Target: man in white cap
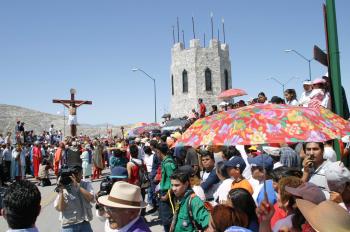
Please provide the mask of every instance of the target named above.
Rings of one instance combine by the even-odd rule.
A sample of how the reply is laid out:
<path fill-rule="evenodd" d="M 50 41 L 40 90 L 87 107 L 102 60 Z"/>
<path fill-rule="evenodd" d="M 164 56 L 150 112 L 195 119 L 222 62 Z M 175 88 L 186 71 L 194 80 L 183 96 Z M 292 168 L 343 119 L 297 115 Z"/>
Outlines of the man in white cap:
<path fill-rule="evenodd" d="M 99 197 L 98 200 L 99 204 L 103 205 L 105 213 L 105 215 L 107 218 L 105 225 L 105 232 L 119 231 L 128 232 L 149 232 L 151 231 L 143 219 L 140 215 L 141 209 L 146 207 L 146 203 L 142 199 L 141 190 L 138 186 L 134 185 L 128 183 L 123 181 L 119 181 L 114 184 L 111 191 L 108 195 Z"/>
<path fill-rule="evenodd" d="M 299 105 L 306 107 L 307 107 L 309 102 L 310 102 L 310 95 L 312 91 L 312 82 L 308 80 L 304 81 L 303 84 L 304 91 L 301 95 L 300 99 L 299 100 Z"/>

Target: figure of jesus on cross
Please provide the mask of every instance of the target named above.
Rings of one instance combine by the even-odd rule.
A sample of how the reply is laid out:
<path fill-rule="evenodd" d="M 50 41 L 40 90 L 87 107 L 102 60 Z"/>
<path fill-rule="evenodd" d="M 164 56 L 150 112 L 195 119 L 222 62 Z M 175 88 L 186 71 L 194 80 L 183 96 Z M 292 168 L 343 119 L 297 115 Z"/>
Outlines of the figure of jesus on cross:
<path fill-rule="evenodd" d="M 80 106 L 84 104 L 88 104 L 91 105 L 92 103 L 91 101 L 77 100 L 75 100 L 76 89 L 70 89 L 71 97 L 71 99 L 69 100 L 65 100 L 53 99 L 53 103 L 58 103 L 62 104 L 69 109 L 68 124 L 69 126 L 70 124 L 71 135 L 72 137 L 76 136 L 77 132 L 77 128 L 76 127 L 78 123 L 77 118 L 77 113 L 76 109 Z"/>

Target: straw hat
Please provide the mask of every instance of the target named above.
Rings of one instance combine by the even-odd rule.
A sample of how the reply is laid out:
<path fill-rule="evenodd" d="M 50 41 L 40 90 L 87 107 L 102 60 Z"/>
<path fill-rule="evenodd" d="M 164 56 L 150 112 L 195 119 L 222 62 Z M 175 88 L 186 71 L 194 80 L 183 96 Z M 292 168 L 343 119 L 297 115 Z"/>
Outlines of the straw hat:
<path fill-rule="evenodd" d="M 119 181 L 114 184 L 111 191 L 109 195 L 99 197 L 98 200 L 99 203 L 108 207 L 123 208 L 132 208 L 136 209 L 139 208 L 141 209 L 146 207 L 146 203 L 142 201 L 141 191 L 140 187 L 128 183 L 123 181 Z"/>
<path fill-rule="evenodd" d="M 181 133 L 177 131 L 175 132 L 172 134 L 171 133 L 171 137 L 176 139 L 180 139 L 182 135 L 181 134 Z"/>
<path fill-rule="evenodd" d="M 323 232 L 330 231 L 343 232 L 350 231 L 350 214 L 344 209 L 337 204 L 331 201 L 324 201 L 317 205 L 311 202 L 301 199 L 297 199 L 296 202 L 299 209 L 302 213 L 305 218 L 312 227 L 317 231 Z"/>

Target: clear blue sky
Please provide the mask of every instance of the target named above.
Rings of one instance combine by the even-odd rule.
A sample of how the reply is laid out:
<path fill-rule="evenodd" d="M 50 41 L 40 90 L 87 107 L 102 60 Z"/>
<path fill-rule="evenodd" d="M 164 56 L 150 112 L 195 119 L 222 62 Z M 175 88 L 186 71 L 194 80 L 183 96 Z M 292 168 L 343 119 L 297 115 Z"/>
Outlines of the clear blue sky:
<path fill-rule="evenodd" d="M 0 103 L 16 105 L 55 114 L 62 110 L 62 106 L 51 102 L 53 98 L 68 99 L 70 87 L 77 88 L 77 99 L 93 100 L 93 105 L 79 107 L 78 116 L 81 123 L 97 124 L 106 122 L 120 124 L 153 120 L 153 83 L 140 72 L 131 72 L 131 68 L 135 66 L 143 69 L 157 80 L 158 102 L 158 115 L 161 116 L 165 110 L 170 109 L 170 54 L 172 43 L 172 25 L 176 25 L 176 16 L 180 17 L 180 26 L 185 32 L 185 40 L 186 46 L 192 37 L 191 15 L 195 17 L 197 37 L 203 38 L 203 33 L 210 37 L 210 12 L 214 13 L 215 36 L 222 17 L 225 21 L 226 41 L 230 47 L 233 87 L 245 89 L 249 94 L 245 99 L 256 96 L 258 92 L 264 91 L 269 97 L 282 94 L 281 86 L 266 78 L 273 77 L 283 82 L 294 76 L 299 78 L 291 81 L 286 87 L 295 88 L 300 96 L 302 81 L 308 78 L 308 63 L 295 54 L 282 52 L 286 49 L 294 49 L 311 59 L 314 44 L 324 49 L 325 41 L 322 8 L 322 0 L 307 1 L 303 0 L 285 1 L 278 0 L 264 1 L 211 1 L 207 0 L 197 1 L 160 1 L 111 1 L 72 0 L 51 1 L 43 0 L 23 1 L 0 1 Z M 342 80 L 345 89 L 349 88 L 350 64 L 350 0 L 337 0 L 336 4 Z M 322 65 L 313 60 L 312 65 L 313 79 L 327 71 Z"/>

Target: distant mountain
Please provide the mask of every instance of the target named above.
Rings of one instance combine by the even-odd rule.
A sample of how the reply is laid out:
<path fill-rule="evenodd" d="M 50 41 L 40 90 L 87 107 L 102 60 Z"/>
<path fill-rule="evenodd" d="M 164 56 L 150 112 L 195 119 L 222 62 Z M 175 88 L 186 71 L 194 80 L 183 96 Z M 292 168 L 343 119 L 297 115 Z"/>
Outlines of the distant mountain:
<path fill-rule="evenodd" d="M 0 104 L 0 133 L 4 134 L 9 131 L 13 133 L 15 128 L 16 122 L 18 120 L 25 122 L 24 126 L 26 131 L 30 130 L 34 130 L 35 133 L 42 133 L 45 129 L 47 132 L 52 123 L 57 130 L 63 130 L 65 123 L 65 128 L 66 135 L 70 135 L 70 129 L 67 123 L 67 115 L 64 122 L 63 116 L 56 115 L 42 112 L 22 107 L 4 104 Z M 94 125 L 84 124 L 78 125 L 77 129 L 79 134 L 81 133 L 85 135 L 94 136 L 99 136 L 97 135 L 106 136 L 107 134 L 107 126 L 108 124 L 108 129 L 112 129 L 112 135 L 117 135 L 115 134 L 121 135 L 121 131 L 120 126 L 115 126 L 111 124 L 105 123 L 103 124 Z M 124 125 L 125 131 L 126 131 L 133 125 Z"/>

